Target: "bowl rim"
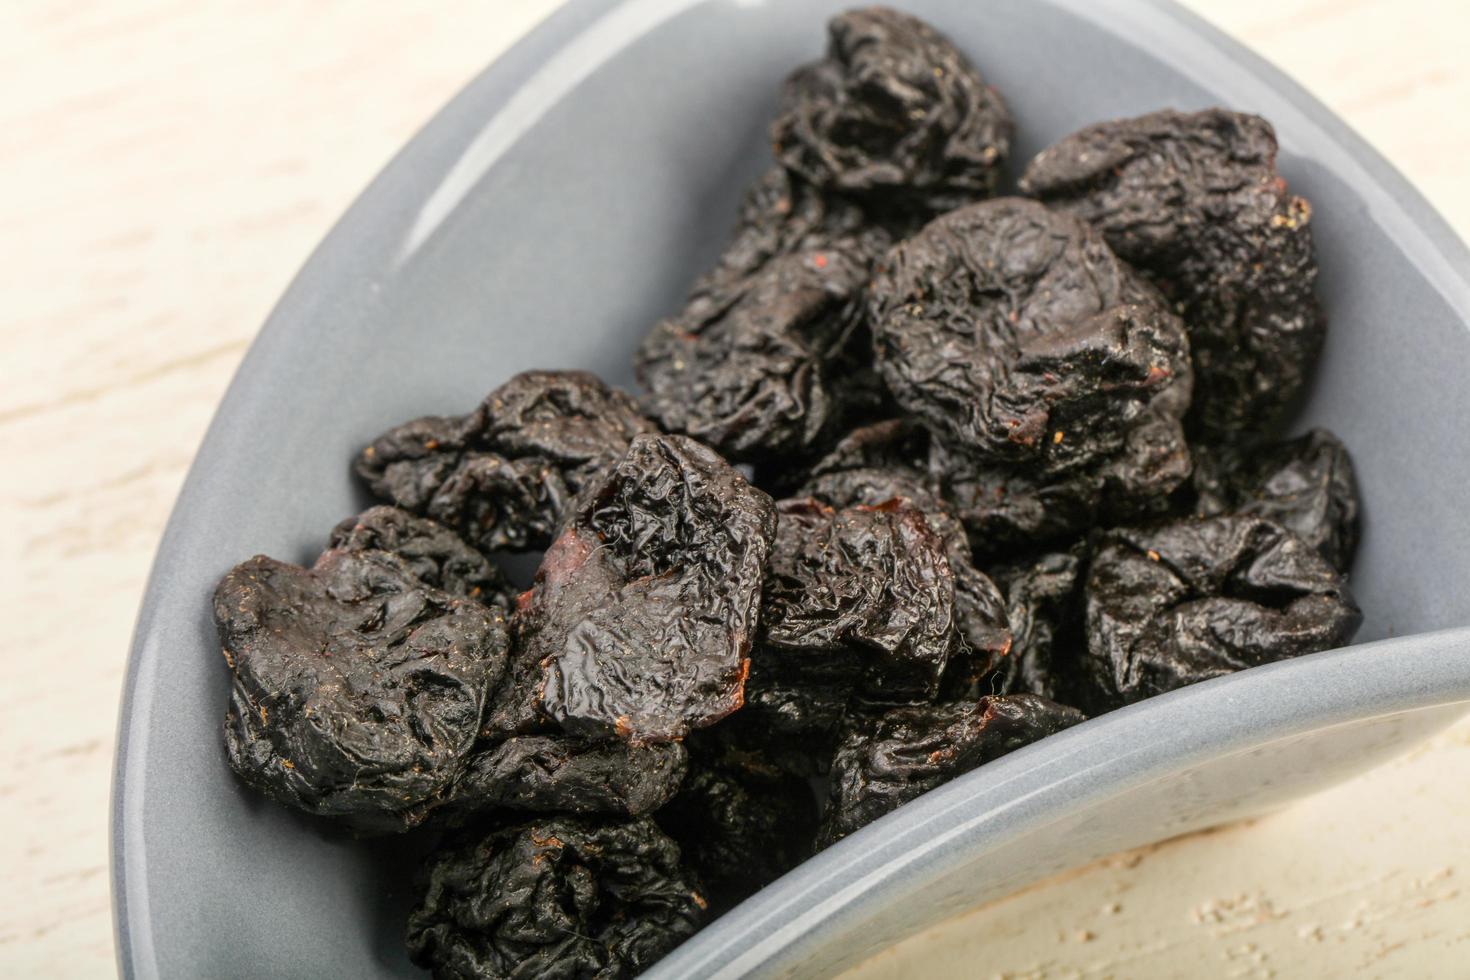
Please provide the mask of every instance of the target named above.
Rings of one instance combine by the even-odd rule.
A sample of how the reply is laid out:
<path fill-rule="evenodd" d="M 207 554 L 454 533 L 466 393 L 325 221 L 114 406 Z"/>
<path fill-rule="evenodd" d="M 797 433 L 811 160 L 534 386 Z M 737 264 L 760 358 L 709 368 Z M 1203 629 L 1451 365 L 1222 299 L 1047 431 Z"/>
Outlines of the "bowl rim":
<path fill-rule="evenodd" d="M 812 882 L 841 865 L 867 874 L 866 885 L 900 870 L 877 841 L 907 838 L 913 829 L 1002 792 L 1010 793 L 1043 772 L 1090 757 L 1088 746 L 1123 745 L 1165 717 L 1188 722 L 1189 739 L 1167 741 L 1150 754 L 1129 756 L 1136 783 L 1160 777 L 1227 749 L 1381 714 L 1470 701 L 1470 658 L 1444 654 L 1470 651 L 1470 627 L 1368 643 L 1244 671 L 1152 699 L 1083 723 L 961 777 L 858 832 L 804 864 L 681 946 L 648 975 L 668 977 L 701 964 L 724 975 L 738 975 L 740 934 L 775 911 L 818 900 Z M 315 304 L 319 286 L 347 275 L 369 276 L 381 250 L 384 225 L 401 212 L 404 195 L 423 198 L 425 176 L 467 151 L 467 137 L 501 115 L 517 111 L 516 96 L 546 62 L 580 40 L 609 15 L 638 8 L 653 23 L 708 0 L 568 0 L 495 59 L 422 127 L 365 188 L 317 246 L 282 295 L 241 362 L 200 444 L 157 548 L 133 632 L 119 711 L 110 803 L 110 869 L 114 933 L 120 976 L 158 976 L 146 896 L 148 869 L 142 802 L 152 678 L 166 652 L 159 640 L 159 599 L 178 584 L 170 573 L 171 559 L 187 545 L 202 475 L 219 452 L 255 378 L 269 372 L 291 327 Z M 1381 228 L 1463 321 L 1470 323 L 1470 250 L 1426 200 L 1387 160 L 1295 81 L 1173 0 L 1044 0 L 1051 6 L 1140 44 L 1186 77 L 1248 83 L 1270 105 L 1286 151 L 1299 141 L 1332 148 L 1339 170 L 1350 175 Z M 1264 698 L 1267 710 L 1250 718 L 1224 711 L 1200 712 L 1199 703 L 1234 705 L 1242 698 Z M 919 867 L 927 849 L 904 863 L 909 872 Z M 1324 704 L 1322 684 L 1335 684 L 1335 698 Z M 1301 723 L 1302 708 L 1311 707 L 1313 724 Z M 960 827 L 944 839 L 956 846 Z"/>

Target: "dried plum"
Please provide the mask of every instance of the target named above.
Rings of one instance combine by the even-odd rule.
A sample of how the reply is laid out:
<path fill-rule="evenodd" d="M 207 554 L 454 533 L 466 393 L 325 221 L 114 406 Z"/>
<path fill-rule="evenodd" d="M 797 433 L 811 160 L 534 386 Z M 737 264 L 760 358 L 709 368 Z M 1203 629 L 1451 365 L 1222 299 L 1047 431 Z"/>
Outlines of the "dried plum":
<path fill-rule="evenodd" d="M 822 193 L 778 165 L 770 169 L 749 188 L 740 206 L 735 230 L 713 269 L 702 277 L 691 290 L 689 315 L 701 316 L 709 305 L 717 305 L 728 284 L 743 280 L 767 266 L 773 260 L 796 253 L 819 252 L 839 244 L 868 267 L 892 246 L 893 232 L 871 219 L 857 202 L 840 195 Z"/>
<path fill-rule="evenodd" d="M 693 876 L 681 868 L 679 847 L 647 818 L 627 823 L 606 823 L 574 818 L 544 819 L 486 834 L 466 834 L 437 851 L 427 862 L 423 897 L 409 916 L 407 939 L 412 961 L 433 971 L 436 980 L 480 980 L 484 977 L 621 979 L 642 973 L 700 927 L 707 902 Z"/>
<path fill-rule="evenodd" d="M 1114 251 L 1150 277 L 1173 301 L 1189 328 L 1197 385 L 1192 415 L 1204 435 L 1212 439 L 1257 433 L 1276 419 L 1301 387 L 1325 333 L 1325 320 L 1313 290 L 1317 274 L 1307 200 L 1289 193 L 1276 168 L 1277 144 L 1272 126 L 1261 117 L 1219 109 L 1193 113 L 1166 111 L 1089 126 L 1041 152 L 1027 167 L 1021 189 L 1082 218 L 1101 231 Z"/>
<path fill-rule="evenodd" d="M 1078 680 L 1086 685 L 1085 709 L 1101 711 L 1245 668 L 1337 647 L 1350 641 L 1362 618 L 1341 574 L 1310 545 L 1278 524 L 1255 516 L 1228 516 L 1181 520 L 1149 528 L 1115 530 L 1104 535 L 1092 559 L 1086 585 L 1088 653 Z"/>
<path fill-rule="evenodd" d="M 1147 513 L 1188 475 L 1188 453 L 1179 423 L 1191 392 L 1188 347 L 1181 322 L 1164 308 L 1156 292 L 1116 259 L 1097 235 L 1077 220 L 1023 199 L 998 199 L 946 214 L 891 252 L 871 289 L 870 308 L 879 369 L 898 402 L 934 432 L 930 466 L 943 491 L 978 540 L 1024 541 L 1080 529 L 1098 514 Z"/>
<path fill-rule="evenodd" d="M 669 801 L 682 783 L 687 767 L 687 751 L 678 743 L 638 746 L 619 740 L 590 741 L 559 735 L 516 736 L 475 749 L 449 797 L 448 809 L 460 816 L 486 810 L 499 809 L 578 814 L 601 813 L 635 817 L 650 813 Z"/>
<path fill-rule="evenodd" d="M 664 429 L 697 438 L 732 459 L 745 460 L 812 453 L 845 415 L 844 400 L 837 388 L 854 358 L 866 358 L 867 336 L 862 319 L 861 293 L 869 277 L 864 256 L 838 243 L 825 248 L 775 257 L 747 277 L 723 282 L 713 292 L 696 295 L 684 312 L 655 326 L 637 351 L 635 368 L 639 381 L 649 392 L 645 406 Z"/>
<path fill-rule="evenodd" d="M 987 671 L 996 657 L 1004 656 L 1012 644 L 1002 596 L 992 581 L 975 567 L 973 554 L 963 527 L 934 487 L 934 483 L 920 467 L 927 450 L 928 437 L 919 426 L 904 420 L 889 420 L 854 429 L 812 468 L 799 493 L 838 508 L 858 506 L 876 507 L 901 499 L 921 511 L 927 523 L 943 540 L 954 581 L 956 625 L 964 642 L 955 655 L 965 663 L 966 669 L 976 676 Z"/>
<path fill-rule="evenodd" d="M 678 740 L 690 730 L 714 723 L 740 706 L 775 518 L 774 505 L 714 452 L 679 435 L 635 437 L 626 455 L 586 492 L 581 508 L 546 555 L 524 613 L 522 654 L 542 664 L 541 709 L 565 729 L 589 736 L 616 735 L 638 741 Z"/>
<path fill-rule="evenodd" d="M 400 425 L 379 437 L 360 454 L 355 468 L 377 497 L 448 526 L 483 552 L 532 550 L 546 547 L 555 535 L 576 494 L 622 455 L 635 435 L 656 431 L 628 395 L 604 385 L 595 375 L 579 371 L 533 371 L 520 374 L 492 392 L 471 414 L 457 417 L 427 417 Z"/>
<path fill-rule="evenodd" d="M 1083 720 L 1082 713 L 1028 693 L 941 704 L 897 707 L 881 714 L 853 715 L 838 748 L 833 765 L 829 803 L 823 815 L 818 847 L 825 847 L 917 797 L 982 764 Z"/>
<path fill-rule="evenodd" d="M 1224 448 L 1199 455 L 1193 481 L 1197 496 L 1195 511 L 1201 517 L 1235 512 L 1267 518 L 1285 527 L 1319 550 L 1338 570 L 1348 570 L 1357 544 L 1360 505 L 1352 461 L 1344 445 L 1332 433 L 1316 428 L 1302 437 L 1271 445 L 1253 445 L 1243 448 Z"/>
<path fill-rule="evenodd" d="M 1163 307 L 1159 297 L 1111 254 L 1101 238 L 1076 219 L 1022 199 L 1004 197 L 943 215 L 891 252 L 872 286 L 871 310 L 880 370 L 899 403 L 932 430 L 981 460 L 1024 465 L 1042 472 L 1062 472 L 1116 452 L 1123 438 L 1160 395 L 1169 394 L 1169 409 L 1182 412 L 1188 399 L 1189 374 L 1183 325 Z"/>
<path fill-rule="evenodd" d="M 796 71 L 786 83 L 780 111 L 771 128 L 775 156 L 784 167 L 824 191 L 859 195 L 887 207 L 941 212 L 993 193 L 1009 149 L 1014 125 L 999 94 L 984 82 L 975 67 L 935 29 L 913 17 L 884 7 L 870 7 L 838 15 L 828 23 L 829 47 L 825 58 Z"/>
<path fill-rule="evenodd" d="M 389 552 L 329 550 L 309 569 L 258 556 L 228 572 L 214 593 L 214 618 L 233 681 L 225 732 L 229 764 L 246 783 L 274 799 L 312 813 L 341 818 L 363 831 L 400 830 L 421 821 L 425 807 L 460 775 L 476 736 L 486 700 L 505 668 L 508 639 L 501 612 L 423 584 L 410 565 Z"/>
<path fill-rule="evenodd" d="M 378 505 L 340 523 L 331 533 L 329 547 L 354 551 L 375 550 L 392 552 L 409 565 L 416 577 L 427 585 L 509 611 L 516 591 L 497 566 L 446 527 L 396 507 Z"/>
<path fill-rule="evenodd" d="M 926 521 L 922 512 L 898 500 L 876 507 L 855 507 L 838 511 L 809 499 L 783 501 L 778 508 L 780 515 L 762 609 L 764 643 L 779 650 L 829 652 L 856 646 L 866 652 L 869 664 L 864 685 L 874 696 L 900 699 L 932 697 L 955 643 L 954 578 L 944 543 Z"/>

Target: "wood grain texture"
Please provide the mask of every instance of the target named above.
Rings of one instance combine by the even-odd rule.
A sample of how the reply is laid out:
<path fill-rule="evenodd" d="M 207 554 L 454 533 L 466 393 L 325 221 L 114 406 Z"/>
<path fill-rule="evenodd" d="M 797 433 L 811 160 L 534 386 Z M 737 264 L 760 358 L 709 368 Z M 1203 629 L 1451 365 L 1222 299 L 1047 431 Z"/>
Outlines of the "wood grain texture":
<path fill-rule="evenodd" d="M 95 977 L 113 972 L 107 873 L 107 801 L 119 690 L 130 630 L 151 556 L 188 463 L 246 345 L 312 246 L 392 153 L 465 81 L 554 6 L 553 0 L 442 0 L 434 5 L 154 0 L 16 2 L 0 5 L 0 127 L 0 237 L 8 245 L 1 268 L 0 455 L 9 477 L 0 488 L 0 611 L 8 628 L 0 655 L 0 866 L 10 887 L 0 909 L 0 976 Z M 1470 71 L 1463 56 L 1470 16 L 1450 0 L 1195 0 L 1191 5 L 1300 79 L 1395 161 L 1463 232 L 1469 231 Z M 1355 784 L 1365 815 L 1339 814 L 1329 842 L 1304 832 L 1273 864 L 1244 865 L 1249 885 L 1283 907 L 1317 888 L 1343 841 L 1364 840 L 1348 882 L 1408 881 L 1460 863 L 1431 857 L 1408 868 L 1409 851 L 1383 841 L 1413 841 L 1416 827 L 1463 825 L 1464 796 L 1390 767 Z M 1063 934 L 1097 930 L 1075 902 L 1095 908 L 1125 880 L 1155 908 L 1190 909 L 1199 894 L 1182 885 L 1227 838 L 1237 857 L 1268 846 L 1266 823 L 1167 845 L 1130 869 L 1101 868 L 1019 898 L 1028 914 L 1051 918 Z M 960 935 L 987 936 L 985 968 L 1021 976 L 1169 975 L 1172 950 L 1192 950 L 1210 964 L 1224 938 L 1178 917 L 1134 925 L 1170 936 L 1162 951 L 1101 973 L 1065 964 L 1039 975 L 1000 962 L 1007 912 L 969 922 Z M 1374 940 L 1413 951 L 1425 929 L 1410 900 L 1374 911 Z M 1412 761 L 1415 773 L 1466 773 L 1464 734 L 1437 743 Z M 1466 846 L 1465 836 L 1429 836 L 1444 846 Z M 1262 932 L 1258 948 L 1293 939 Z"/>

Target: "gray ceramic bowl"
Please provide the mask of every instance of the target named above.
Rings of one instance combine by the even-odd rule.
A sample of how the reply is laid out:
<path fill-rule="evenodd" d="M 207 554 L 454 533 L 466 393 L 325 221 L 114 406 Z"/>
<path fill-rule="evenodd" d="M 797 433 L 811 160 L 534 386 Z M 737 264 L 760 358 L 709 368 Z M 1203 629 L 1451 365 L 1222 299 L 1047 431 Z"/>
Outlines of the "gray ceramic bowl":
<path fill-rule="evenodd" d="M 241 788 L 225 768 L 220 735 L 227 683 L 210 622 L 207 595 L 228 566 L 256 552 L 309 561 L 334 522 L 365 503 L 346 465 L 353 451 L 385 426 L 422 413 L 462 411 L 512 373 L 531 367 L 587 367 L 626 384 L 630 347 L 716 253 L 744 184 L 766 165 L 765 128 L 780 77 L 819 51 L 835 0 L 574 0 L 486 71 L 426 127 L 353 206 L 306 266 L 266 324 L 220 408 L 170 521 L 141 611 L 123 706 L 114 795 L 114 886 L 122 972 L 135 977 L 418 977 L 402 950 L 403 886 L 416 855 L 402 843 L 345 841 Z M 1463 489 L 1470 483 L 1470 287 L 1466 249 L 1389 166 L 1305 93 L 1254 57 L 1174 7 L 1148 2 L 905 0 L 905 6 L 943 28 L 1004 91 L 1019 121 L 1018 161 L 1080 124 L 1155 108 L 1223 105 L 1263 113 L 1278 126 L 1288 179 L 1313 201 L 1331 336 L 1299 424 L 1328 424 L 1355 452 L 1368 518 L 1353 583 L 1367 616 L 1361 645 L 1223 678 L 1094 720 L 993 763 L 890 815 L 810 861 L 687 943 L 653 971 L 659 977 L 828 975 L 932 921 L 1103 854 L 1262 810 L 1360 771 L 1464 713 L 1470 694 L 1470 630 L 1470 549 Z"/>

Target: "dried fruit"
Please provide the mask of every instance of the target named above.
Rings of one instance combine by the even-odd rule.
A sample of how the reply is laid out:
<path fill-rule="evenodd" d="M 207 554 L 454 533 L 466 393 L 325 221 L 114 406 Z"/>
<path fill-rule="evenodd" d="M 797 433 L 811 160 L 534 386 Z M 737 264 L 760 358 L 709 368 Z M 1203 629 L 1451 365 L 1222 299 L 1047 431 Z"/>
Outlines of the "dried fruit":
<path fill-rule="evenodd" d="M 922 512 L 901 501 L 837 511 L 809 499 L 782 502 L 763 608 L 763 642 L 776 649 L 826 654 L 856 648 L 867 656 L 864 686 L 876 697 L 900 700 L 933 696 L 957 638 L 954 619 L 954 580 L 944 543 L 928 524 Z"/>
<path fill-rule="evenodd" d="M 728 909 L 809 857 L 817 825 L 817 809 L 812 790 L 805 780 L 752 768 L 714 763 L 698 764 L 675 799 L 657 815 L 657 823 L 680 844 L 685 864 L 696 872 L 707 888 L 715 914 Z"/>
<path fill-rule="evenodd" d="M 307 812 L 341 818 L 363 831 L 400 830 L 421 821 L 427 806 L 461 774 L 477 734 L 485 701 L 505 669 L 507 637 L 501 612 L 423 584 L 410 565 L 389 552 L 329 550 L 309 569 L 258 556 L 228 572 L 214 593 L 214 618 L 233 681 L 225 730 L 227 755 L 234 771 L 257 791 Z"/>
<path fill-rule="evenodd" d="M 1080 712 L 1027 693 L 943 704 L 904 706 L 874 715 L 855 715 L 845 732 L 834 760 L 829 803 L 823 817 L 817 846 L 824 847 L 944 783 L 991 760 L 1083 720 Z"/>
<path fill-rule="evenodd" d="M 378 505 L 340 523 L 331 533 L 328 547 L 354 551 L 374 550 L 391 552 L 408 564 L 415 576 L 426 585 L 508 611 L 512 608 L 515 589 L 497 567 L 448 528 L 395 507 Z"/>
<path fill-rule="evenodd" d="M 852 431 L 812 468 L 800 492 L 837 508 L 860 506 L 877 507 L 901 499 L 921 511 L 925 520 L 942 539 L 954 581 L 956 623 L 962 642 L 950 659 L 962 661 L 966 671 L 977 677 L 987 671 L 996 657 L 1004 656 L 1012 644 L 1003 599 L 994 583 L 975 567 L 973 553 L 962 526 L 919 465 L 927 452 L 928 436 L 913 423 L 895 419 L 868 425 Z"/>
<path fill-rule="evenodd" d="M 938 213 L 993 193 L 1010 146 L 1013 124 L 1000 95 L 983 81 L 975 67 L 936 30 L 912 16 L 878 6 L 842 13 L 830 21 L 827 57 L 795 72 L 788 81 L 771 134 L 777 162 L 822 190 L 863 196 L 891 209 L 918 209 Z"/>
<path fill-rule="evenodd" d="M 861 319 L 861 293 L 869 274 L 864 256 L 838 243 L 825 248 L 775 257 L 747 277 L 723 282 L 711 292 L 697 295 L 682 314 L 658 324 L 643 342 L 634 361 L 639 381 L 648 389 L 647 408 L 665 429 L 695 437 L 733 459 L 747 460 L 813 453 L 848 412 L 837 386 L 855 358 L 865 358 L 868 337 Z"/>
<path fill-rule="evenodd" d="M 613 734 L 638 741 L 666 741 L 717 721 L 740 706 L 775 519 L 772 501 L 709 449 L 678 435 L 635 437 L 626 455 L 588 490 L 580 509 L 546 555 L 524 614 L 521 655 L 542 663 L 541 710 L 567 730 L 593 737 Z"/>
<path fill-rule="evenodd" d="M 425 417 L 397 427 L 380 436 L 360 454 L 355 469 L 379 498 L 448 526 L 482 551 L 544 549 L 555 535 L 576 494 L 620 457 L 635 436 L 655 430 L 626 394 L 606 386 L 592 374 L 579 371 L 535 371 L 519 374 L 490 394 L 473 412 L 459 417 Z"/>
<path fill-rule="evenodd" d="M 427 863 L 424 896 L 409 916 L 407 941 L 413 962 L 432 970 L 437 980 L 479 980 L 486 977 L 627 978 L 645 971 L 700 926 L 707 902 L 693 876 L 679 866 L 679 847 L 646 818 L 624 824 L 557 817 L 483 834 L 466 834 L 437 851 Z"/>
<path fill-rule="evenodd" d="M 1352 461 L 1344 445 L 1328 431 L 1316 429 L 1299 438 L 1275 444 L 1221 449 L 1199 455 L 1193 481 L 1197 497 L 1194 510 L 1202 517 L 1235 512 L 1267 518 L 1296 533 L 1342 572 L 1349 568 L 1357 542 L 1360 505 Z"/>
<path fill-rule="evenodd" d="M 503 809 L 551 813 L 590 814 L 594 812 L 637 817 L 651 812 L 668 802 L 685 779 L 688 752 L 678 743 L 638 746 L 619 740 L 588 741 L 561 735 L 515 736 L 475 750 L 455 785 L 447 807 L 456 817 L 488 810 Z"/>
<path fill-rule="evenodd" d="M 1188 473 L 1188 455 L 1179 422 L 1190 397 L 1188 346 L 1182 324 L 1164 308 L 1156 293 L 1116 259 L 1097 235 L 1076 219 L 1023 199 L 997 199 L 946 214 L 891 252 L 872 286 L 870 305 L 879 369 L 898 402 L 934 433 L 930 469 L 978 542 L 1024 542 L 1080 529 L 1100 515 L 1141 514 L 1159 505 Z"/>
<path fill-rule="evenodd" d="M 1083 707 L 1097 712 L 1238 670 L 1347 644 L 1362 620 L 1342 575 L 1311 546 L 1278 524 L 1253 516 L 1223 516 L 1203 519 L 1185 519 L 1150 528 L 1116 530 L 1106 534 L 1092 560 L 1086 586 L 1088 653 L 1078 680 L 1085 688 Z"/>
<path fill-rule="evenodd" d="M 1219 109 L 1190 113 L 1166 111 L 1089 126 L 1039 153 L 1020 180 L 1022 190 L 1082 218 L 1101 232 L 1115 253 L 1148 275 L 1168 295 L 1189 328 L 1197 385 L 1192 417 L 1207 439 L 1250 436 L 1277 419 L 1300 389 L 1324 336 L 1325 320 L 1314 292 L 1317 269 L 1310 227 L 1311 205 L 1289 193 L 1276 168 L 1277 143 L 1272 126 L 1261 117 Z"/>

